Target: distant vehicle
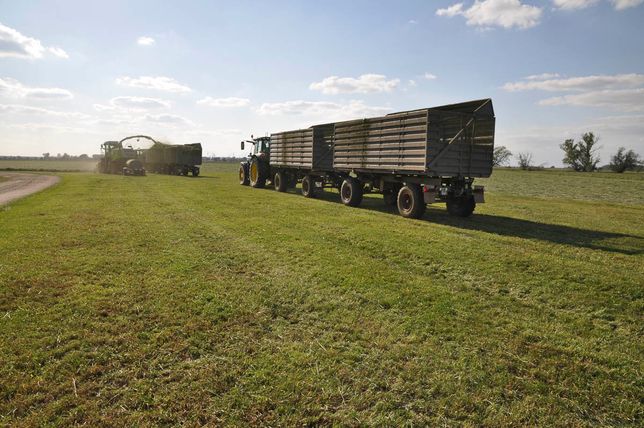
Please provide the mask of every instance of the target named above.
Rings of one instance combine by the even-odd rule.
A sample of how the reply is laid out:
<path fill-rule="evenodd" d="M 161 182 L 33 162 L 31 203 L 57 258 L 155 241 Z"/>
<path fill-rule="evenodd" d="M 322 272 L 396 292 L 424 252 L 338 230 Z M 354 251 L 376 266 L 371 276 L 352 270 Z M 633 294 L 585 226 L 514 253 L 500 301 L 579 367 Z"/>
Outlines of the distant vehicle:
<path fill-rule="evenodd" d="M 146 170 L 157 173 L 176 175 L 191 175 L 195 177 L 199 175 L 202 158 L 202 147 L 200 143 L 179 145 L 173 145 L 160 142 L 146 135 L 136 135 L 127 137 L 119 141 L 109 141 L 102 144 L 101 148 L 103 155 L 98 167 L 99 172 L 106 173 L 122 173 L 126 175 L 145 175 Z M 134 148 L 126 143 L 135 139 L 138 144 L 141 139 L 147 140 L 152 147 L 146 148 Z"/>
<path fill-rule="evenodd" d="M 475 178 L 490 176 L 492 171 L 495 127 L 495 117 L 491 98 L 462 103 L 395 113 L 380 117 L 316 125 L 309 128 L 272 134 L 268 137 L 252 138 L 240 144 L 243 151 L 247 142 L 254 146 L 247 159 L 240 164 L 239 175 L 240 184 L 260 188 L 270 181 L 276 190 L 283 192 L 300 182 L 302 195 L 313 198 L 320 189 L 333 187 L 339 189 L 341 201 L 348 206 L 359 206 L 365 192 L 382 193 L 386 204 L 396 206 L 403 217 L 418 218 L 423 215 L 427 204 L 445 201 L 449 214 L 466 217 L 472 214 L 477 203 L 484 203 L 484 188 L 472 185 Z"/>
<path fill-rule="evenodd" d="M 124 147 L 121 141 L 108 141 L 101 144 L 102 157 L 98 164 L 98 171 L 103 173 L 144 176 L 146 172 L 141 161 L 143 151 L 134 149 L 131 147 Z"/>

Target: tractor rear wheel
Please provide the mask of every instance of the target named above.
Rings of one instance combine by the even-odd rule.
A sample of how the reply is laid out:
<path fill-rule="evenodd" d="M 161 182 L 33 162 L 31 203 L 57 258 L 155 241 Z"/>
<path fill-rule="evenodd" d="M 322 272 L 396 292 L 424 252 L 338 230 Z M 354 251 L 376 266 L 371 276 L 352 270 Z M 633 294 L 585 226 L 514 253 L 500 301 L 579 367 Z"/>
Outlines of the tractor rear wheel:
<path fill-rule="evenodd" d="M 448 199 L 446 203 L 448 212 L 451 215 L 461 217 L 469 217 L 474 212 L 476 205 L 474 197 L 470 195 L 471 196 L 466 196 L 451 198 Z"/>
<path fill-rule="evenodd" d="M 262 170 L 259 160 L 256 158 L 252 158 L 249 169 L 250 173 L 250 183 L 251 187 L 256 188 L 264 188 L 266 181 L 266 177 Z"/>
<path fill-rule="evenodd" d="M 313 178 L 310 175 L 306 175 L 302 180 L 302 186 L 301 191 L 303 196 L 308 198 L 312 198 L 315 197 L 315 186 Z"/>
<path fill-rule="evenodd" d="M 284 172 L 279 171 L 275 174 L 273 182 L 275 190 L 279 192 L 285 192 L 287 189 L 288 179 L 285 175 Z"/>
<path fill-rule="evenodd" d="M 239 181 L 240 185 L 249 185 L 249 180 L 247 171 L 247 167 L 245 167 L 242 163 L 239 168 Z"/>
<path fill-rule="evenodd" d="M 342 201 L 345 205 L 354 207 L 359 206 L 362 201 L 363 195 L 363 190 L 362 183 L 358 180 L 351 177 L 347 177 L 343 182 L 340 189 L 340 196 Z"/>
<path fill-rule="evenodd" d="M 426 208 L 421 187 L 417 184 L 409 184 L 404 186 L 399 190 L 397 198 L 397 205 L 400 215 L 406 218 L 420 218 L 424 213 Z"/>

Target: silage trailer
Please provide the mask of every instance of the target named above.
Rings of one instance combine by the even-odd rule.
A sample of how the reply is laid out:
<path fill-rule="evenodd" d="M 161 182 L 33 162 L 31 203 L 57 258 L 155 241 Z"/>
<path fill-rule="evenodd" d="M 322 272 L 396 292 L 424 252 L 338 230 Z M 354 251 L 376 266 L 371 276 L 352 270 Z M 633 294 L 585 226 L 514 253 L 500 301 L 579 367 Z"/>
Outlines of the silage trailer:
<path fill-rule="evenodd" d="M 269 180 L 278 191 L 284 191 L 300 182 L 302 195 L 313 198 L 317 192 L 326 187 L 337 188 L 344 205 L 359 206 L 365 192 L 382 192 L 385 203 L 396 206 L 403 217 L 417 218 L 422 216 L 428 203 L 445 202 L 450 214 L 465 217 L 471 215 L 477 203 L 484 203 L 484 188 L 472 185 L 475 178 L 489 177 L 492 171 L 495 125 L 495 117 L 491 98 L 461 103 L 394 113 L 379 117 L 316 125 L 306 129 L 282 132 L 246 141 L 254 145 L 254 150 L 240 166 L 240 183 L 262 188 Z"/>

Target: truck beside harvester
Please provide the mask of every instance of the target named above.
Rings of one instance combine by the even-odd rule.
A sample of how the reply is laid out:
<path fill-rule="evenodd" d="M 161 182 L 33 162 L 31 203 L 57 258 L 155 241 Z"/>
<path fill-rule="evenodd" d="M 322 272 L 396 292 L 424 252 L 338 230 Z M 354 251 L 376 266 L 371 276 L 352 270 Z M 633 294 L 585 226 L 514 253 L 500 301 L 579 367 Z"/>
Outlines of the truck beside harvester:
<path fill-rule="evenodd" d="M 301 192 L 306 197 L 314 197 L 322 188 L 338 188 L 342 202 L 349 206 L 359 206 L 365 192 L 381 193 L 386 204 L 396 206 L 403 217 L 418 218 L 423 215 L 427 204 L 445 201 L 449 214 L 466 217 L 472 214 L 477 203 L 484 203 L 484 188 L 473 184 L 474 178 L 491 176 L 494 144 L 495 117 L 491 98 L 462 103 L 389 114 L 385 116 L 318 125 L 305 129 L 277 133 L 241 142 L 242 151 L 247 142 L 254 146 L 248 159 L 240 164 L 239 174 L 240 184 L 260 188 L 270 181 L 277 191 L 283 192 L 301 182 Z"/>

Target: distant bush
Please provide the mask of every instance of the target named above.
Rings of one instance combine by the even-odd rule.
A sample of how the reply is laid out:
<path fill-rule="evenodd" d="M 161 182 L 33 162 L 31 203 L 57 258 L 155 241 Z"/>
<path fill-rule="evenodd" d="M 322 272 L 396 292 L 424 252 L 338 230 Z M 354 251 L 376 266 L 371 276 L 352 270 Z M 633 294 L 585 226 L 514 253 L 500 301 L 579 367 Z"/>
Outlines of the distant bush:
<path fill-rule="evenodd" d="M 493 155 L 493 166 L 499 166 L 506 165 L 509 161 L 512 156 L 512 152 L 504 146 L 501 146 L 494 148 Z"/>
<path fill-rule="evenodd" d="M 619 147 L 619 148 L 616 154 L 612 156 L 610 165 L 610 169 L 618 173 L 622 173 L 628 170 L 633 170 L 637 169 L 642 166 L 642 162 L 639 155 L 632 150 L 627 150 L 623 147 Z"/>
<path fill-rule="evenodd" d="M 519 167 L 523 170 L 529 170 L 532 166 L 533 157 L 532 153 L 526 152 L 522 153 L 519 153 L 517 156 Z"/>

